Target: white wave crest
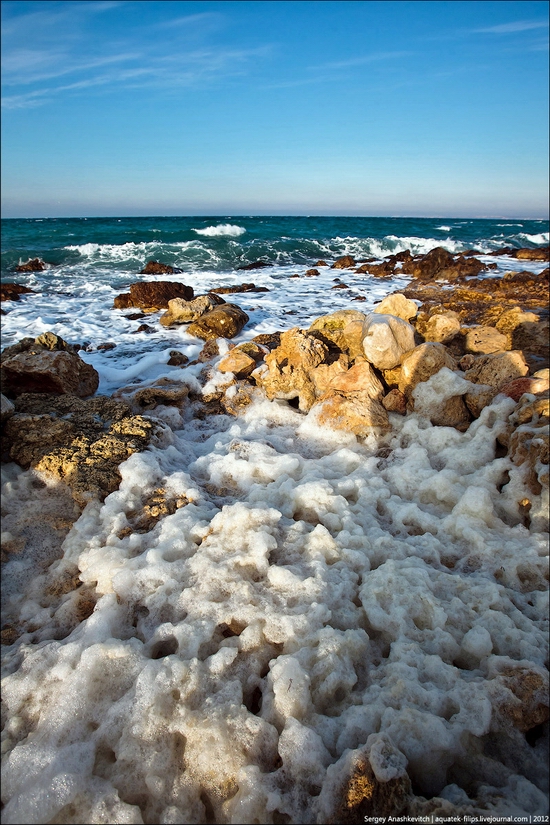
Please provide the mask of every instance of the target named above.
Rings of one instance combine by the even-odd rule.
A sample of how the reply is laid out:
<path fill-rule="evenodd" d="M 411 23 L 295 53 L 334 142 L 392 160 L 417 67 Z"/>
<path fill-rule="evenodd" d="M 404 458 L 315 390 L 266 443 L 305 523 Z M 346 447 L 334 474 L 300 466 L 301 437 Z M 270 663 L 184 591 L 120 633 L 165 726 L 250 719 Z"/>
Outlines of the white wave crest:
<path fill-rule="evenodd" d="M 442 225 L 437 227 L 435 228 L 442 231 L 450 231 L 451 227 L 446 225 Z"/>
<path fill-rule="evenodd" d="M 350 237 L 337 237 L 333 239 L 332 244 L 337 244 L 341 250 L 340 254 L 363 255 L 367 254 L 378 258 L 408 250 L 414 255 L 425 254 L 437 247 L 442 247 L 452 253 L 457 253 L 465 249 L 465 245 L 459 241 L 455 241 L 450 238 L 444 240 L 440 239 L 388 235 L 382 239 L 366 238 L 362 239 Z"/>
<path fill-rule="evenodd" d="M 525 233 L 519 233 L 517 236 L 518 238 L 531 243 L 539 245 L 544 245 L 549 243 L 550 233 L 546 231 L 546 233 L 531 234 Z"/>
<path fill-rule="evenodd" d="M 242 235 L 246 232 L 246 229 L 237 225 L 227 224 L 219 224 L 221 225 L 211 226 L 201 229 L 193 229 L 194 232 L 201 235 L 209 237 L 227 236 L 234 237 L 238 237 Z"/>

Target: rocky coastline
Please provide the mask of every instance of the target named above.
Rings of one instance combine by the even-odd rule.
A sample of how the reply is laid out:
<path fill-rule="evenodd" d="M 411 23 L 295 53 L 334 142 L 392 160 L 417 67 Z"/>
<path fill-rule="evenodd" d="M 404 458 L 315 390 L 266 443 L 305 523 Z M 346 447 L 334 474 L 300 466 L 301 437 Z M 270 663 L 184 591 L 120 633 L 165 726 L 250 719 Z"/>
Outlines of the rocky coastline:
<path fill-rule="evenodd" d="M 439 247 L 424 255 L 398 253 L 380 262 L 343 257 L 331 263 L 322 261 L 295 277 L 317 277 L 319 267 L 328 266 L 343 273 L 363 272 L 382 279 L 399 272 L 412 278 L 405 289 L 388 295 L 369 313 L 354 308 L 321 314 L 308 326 L 259 335 L 236 346 L 234 341 L 250 319 L 238 303 L 238 293 L 266 290 L 251 283 L 208 290 L 199 295 L 180 281 L 138 281 L 115 299 L 114 306 L 140 322 L 145 318 L 161 330 L 182 325 L 204 344 L 195 361 L 172 349 L 167 365 L 177 370 L 177 377 L 123 386 L 110 396 L 97 395 L 99 376 L 80 356 L 81 345 L 67 342 L 52 332 L 24 338 L 1 353 L 2 413 L 2 462 L 10 462 L 66 486 L 69 502 L 65 524 L 56 526 L 58 547 L 86 506 L 116 491 L 121 480 L 120 464 L 152 443 L 162 445 L 167 418 L 155 418 L 155 410 L 173 407 L 199 419 L 215 415 L 239 416 L 257 399 L 284 402 L 323 427 L 353 434 L 361 441 L 377 438 L 379 460 L 385 461 L 385 441 L 396 421 L 417 414 L 435 427 L 450 427 L 463 434 L 500 395 L 509 398 L 513 405 L 494 445 L 494 457 L 507 456 L 522 472 L 523 486 L 515 504 L 518 522 L 541 531 L 548 526 L 532 520 L 533 501 L 549 493 L 549 374 L 548 267 L 538 275 L 521 269 L 521 260 L 548 261 L 548 248 L 508 250 L 519 266 L 501 279 L 482 277 L 491 267 L 478 259 L 474 250 L 456 256 Z M 427 800 L 414 792 L 406 772 L 377 775 L 366 756 L 349 764 L 337 777 L 339 806 L 330 822 L 356 822 L 373 815 L 452 816 L 464 809 L 445 799 Z M 517 671 L 501 674 L 513 699 L 501 709 L 510 727 L 527 736 L 549 720 L 540 673 Z M 163 517 L 190 503 L 158 489 L 152 493 L 124 530 L 145 533 Z M 91 616 L 95 605 L 93 593 L 81 587 L 75 610 L 75 625 Z M 2 627 L 2 643 L 10 645 L 30 629 L 9 624 Z M 142 273 L 169 277 L 179 272 L 167 265 L 151 260 Z M 20 541 L 14 530 L 2 550 L 3 562 L 22 550 Z M 29 290 L 15 283 L 2 286 L 2 300 L 16 300 Z M 77 570 L 63 585 L 63 595 L 80 587 Z M 200 380 L 181 380 L 187 368 L 199 365 Z M 242 269 L 262 268 L 266 262 L 259 261 Z M 117 342 L 103 342 L 97 349 L 115 347 Z"/>
<path fill-rule="evenodd" d="M 525 463 L 530 487 L 536 495 L 548 481 L 548 267 L 537 275 L 523 270 L 507 272 L 502 279 L 478 277 L 493 265 L 480 262 L 474 250 L 456 256 L 439 247 L 424 255 L 413 256 L 409 251 L 389 256 L 380 264 L 344 256 L 331 263 L 333 269 L 369 273 L 380 279 L 399 271 L 412 277 L 407 289 L 387 296 L 368 314 L 355 309 L 341 310 L 316 317 L 308 329 L 297 328 L 259 336 L 237 346 L 232 342 L 250 319 L 237 303 L 226 301 L 221 295 L 268 291 L 251 283 L 215 288 L 197 297 L 191 287 L 177 281 L 138 281 L 114 300 L 114 308 L 140 310 L 129 317 L 140 320 L 162 310 L 157 323 L 166 328 L 185 324 L 188 333 L 206 342 L 195 362 L 173 349 L 167 364 L 182 368 L 203 362 L 201 392 L 165 378 L 147 388 L 123 387 L 111 398 L 96 396 L 98 373 L 77 354 L 81 348 L 50 332 L 3 349 L 1 357 L 2 405 L 2 459 L 52 475 L 70 486 L 80 506 L 95 496 L 101 500 L 117 487 L 118 465 L 134 451 L 144 449 L 155 432 L 153 413 L 156 405 L 193 405 L 198 416 L 220 413 L 237 415 L 256 397 L 285 400 L 305 414 L 312 411 L 321 425 L 354 433 L 359 438 L 391 431 L 391 414 L 423 413 L 433 425 L 454 427 L 463 433 L 500 392 L 518 403 L 497 449 L 509 452 L 514 462 Z M 548 248 L 507 250 L 517 260 L 548 260 Z M 2 300 L 15 300 L 32 290 L 13 282 L 2 285 Z M 180 272 L 169 265 L 150 260 L 142 274 L 171 275 Z M 437 401 L 427 401 L 421 387 L 446 384 Z M 18 271 L 35 271 L 46 265 L 37 258 L 17 267 Z M 315 277 L 319 269 L 311 268 L 300 277 Z M 267 265 L 261 260 L 246 268 L 250 269 Z M 98 345 L 106 349 L 116 346 L 114 341 Z M 318 261 L 316 267 L 329 266 L 326 261 Z M 209 388 L 217 374 L 216 389 Z"/>

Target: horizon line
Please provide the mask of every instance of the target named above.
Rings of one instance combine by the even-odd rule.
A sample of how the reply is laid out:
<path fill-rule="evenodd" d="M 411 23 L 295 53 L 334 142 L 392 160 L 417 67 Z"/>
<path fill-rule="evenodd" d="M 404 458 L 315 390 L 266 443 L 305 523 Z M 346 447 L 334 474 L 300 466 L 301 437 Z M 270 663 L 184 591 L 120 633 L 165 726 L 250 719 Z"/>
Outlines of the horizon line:
<path fill-rule="evenodd" d="M 530 217 L 514 215 L 493 214 L 489 215 L 460 215 L 438 214 L 402 214 L 372 215 L 352 213 L 346 214 L 266 213 L 236 213 L 229 215 L 220 213 L 216 214 L 202 214 L 198 213 L 178 214 L 153 214 L 131 215 L 118 214 L 100 215 L 64 215 L 50 216 L 46 215 L 34 216 L 15 216 L 7 217 L 1 216 L 1 220 L 78 220 L 117 219 L 122 220 L 152 218 L 180 218 L 223 219 L 268 217 L 273 218 L 345 218 L 388 219 L 477 220 L 501 220 L 550 221 L 550 214 L 542 217 Z"/>

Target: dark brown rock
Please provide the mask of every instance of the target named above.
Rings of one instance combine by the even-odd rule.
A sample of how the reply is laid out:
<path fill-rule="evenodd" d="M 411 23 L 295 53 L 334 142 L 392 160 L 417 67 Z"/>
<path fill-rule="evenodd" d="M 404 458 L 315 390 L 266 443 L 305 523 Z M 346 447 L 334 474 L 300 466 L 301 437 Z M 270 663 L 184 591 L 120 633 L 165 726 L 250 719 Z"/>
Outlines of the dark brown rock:
<path fill-rule="evenodd" d="M 15 271 L 20 272 L 36 272 L 43 271 L 47 268 L 45 262 L 38 258 L 28 260 L 28 261 L 15 267 Z"/>
<path fill-rule="evenodd" d="M 394 271 L 394 266 L 392 262 L 386 261 L 380 264 L 368 263 L 363 264 L 354 271 L 358 274 L 368 273 L 378 277 L 389 277 Z"/>
<path fill-rule="evenodd" d="M 114 298 L 113 308 L 120 309 L 126 309 L 133 306 L 133 302 L 132 297 L 129 293 L 120 294 Z"/>
<path fill-rule="evenodd" d="M 254 343 L 267 347 L 271 351 L 275 349 L 280 346 L 281 338 L 281 332 L 277 332 L 260 334 L 251 339 Z"/>
<path fill-rule="evenodd" d="M 440 246 L 434 249 L 417 259 L 413 259 L 409 261 L 404 261 L 401 271 L 405 274 L 409 274 L 417 278 L 429 280 L 437 276 L 441 271 L 452 267 L 454 262 L 453 255 Z"/>
<path fill-rule="evenodd" d="M 211 338 L 213 339 L 207 340 L 198 356 L 198 362 L 206 362 L 219 355 L 219 346 L 216 338 Z"/>
<path fill-rule="evenodd" d="M 309 269 L 304 273 L 306 277 L 312 277 L 319 276 L 320 274 L 318 270 L 319 269 L 312 268 L 310 269 Z"/>
<path fill-rule="evenodd" d="M 8 282 L 0 285 L 0 301 L 4 301 L 9 300 L 16 301 L 20 300 L 20 295 L 29 293 L 34 294 L 33 290 L 20 284 Z"/>
<path fill-rule="evenodd" d="M 114 308 L 124 309 L 133 306 L 139 307 L 151 311 L 168 308 L 168 300 L 175 298 L 182 298 L 188 301 L 193 299 L 194 293 L 193 288 L 178 282 L 162 281 L 154 281 L 150 282 L 137 282 L 130 285 L 130 293 L 125 293 L 115 297 L 114 302 Z"/>
<path fill-rule="evenodd" d="M 382 403 L 385 409 L 389 412 L 394 412 L 405 416 L 407 409 L 407 400 L 404 394 L 398 389 L 394 388 L 382 399 Z"/>
<path fill-rule="evenodd" d="M 266 287 L 259 287 L 252 283 L 244 283 L 240 285 L 221 287 L 213 288 L 210 292 L 218 295 L 227 294 L 249 292 L 269 292 L 270 290 Z"/>
<path fill-rule="evenodd" d="M 140 274 L 171 274 L 180 273 L 183 271 L 181 269 L 175 268 L 170 265 L 155 261 L 152 260 L 147 262 L 146 266 L 140 272 Z"/>
<path fill-rule="evenodd" d="M 3 362 L 1 371 L 3 392 L 12 397 L 27 393 L 44 393 L 71 394 L 80 397 L 90 396 L 96 391 L 99 384 L 99 376 L 95 369 L 86 363 L 75 352 L 44 350 L 40 352 L 23 352 Z"/>
<path fill-rule="evenodd" d="M 240 332 L 249 319 L 249 316 L 237 305 L 226 303 L 206 313 L 190 325 L 187 330 L 189 334 L 205 340 L 222 337 L 225 338 L 233 338 Z"/>
<path fill-rule="evenodd" d="M 183 366 L 189 362 L 189 358 L 183 353 L 177 350 L 171 350 L 169 354 L 169 359 L 167 362 L 168 365 L 173 366 Z"/>
<path fill-rule="evenodd" d="M 355 259 L 350 255 L 346 255 L 338 258 L 332 266 L 331 268 L 340 269 L 353 268 L 356 264 Z"/>
<path fill-rule="evenodd" d="M 264 261 L 258 260 L 260 261 L 253 262 L 249 264 L 237 267 L 237 270 L 251 270 L 263 268 L 273 265 Z"/>
<path fill-rule="evenodd" d="M 515 250 L 511 253 L 511 257 L 521 260 L 548 261 L 549 257 L 550 247 L 546 246 L 547 247 L 531 248 L 523 248 Z"/>

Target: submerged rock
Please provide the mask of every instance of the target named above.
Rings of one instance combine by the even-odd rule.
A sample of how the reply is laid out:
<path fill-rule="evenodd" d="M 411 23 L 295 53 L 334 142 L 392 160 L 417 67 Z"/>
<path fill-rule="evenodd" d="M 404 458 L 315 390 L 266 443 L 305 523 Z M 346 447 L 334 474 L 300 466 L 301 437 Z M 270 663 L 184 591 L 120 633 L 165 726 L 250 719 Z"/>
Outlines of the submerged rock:
<path fill-rule="evenodd" d="M 20 294 L 35 294 L 34 290 L 19 284 L 11 282 L 7 282 L 0 285 L 0 301 L 20 301 Z"/>
<path fill-rule="evenodd" d="M 336 259 L 336 261 L 332 264 L 331 268 L 340 269 L 353 268 L 356 264 L 355 259 L 350 255 L 345 255 Z"/>
<path fill-rule="evenodd" d="M 140 271 L 140 274 L 168 274 L 181 273 L 182 270 L 171 266 L 167 264 L 151 260 L 147 262 L 146 266 Z"/>
<path fill-rule="evenodd" d="M 47 267 L 44 261 L 38 258 L 28 260 L 28 261 L 23 264 L 20 264 L 15 267 L 15 272 L 37 272 L 44 271 Z"/>
<path fill-rule="evenodd" d="M 239 266 L 236 270 L 251 270 L 263 268 L 271 266 L 270 262 L 261 261 L 263 260 L 259 260 L 248 264 Z"/>
<path fill-rule="evenodd" d="M 259 287 L 252 283 L 245 283 L 238 285 L 217 287 L 212 289 L 211 292 L 219 295 L 222 294 L 229 294 L 247 292 L 269 292 L 268 287 Z"/>

